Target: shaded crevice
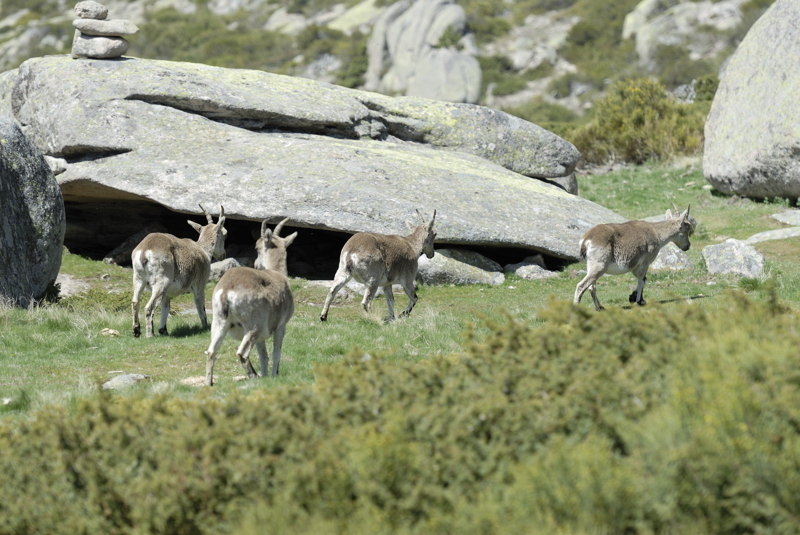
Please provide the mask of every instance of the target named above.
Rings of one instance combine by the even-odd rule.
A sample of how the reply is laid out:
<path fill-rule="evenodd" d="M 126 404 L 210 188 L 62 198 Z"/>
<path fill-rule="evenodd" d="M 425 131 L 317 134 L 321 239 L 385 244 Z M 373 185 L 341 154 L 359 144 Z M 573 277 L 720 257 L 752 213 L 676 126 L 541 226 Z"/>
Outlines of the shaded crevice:
<path fill-rule="evenodd" d="M 254 132 L 263 133 L 307 134 L 346 139 L 356 139 L 360 137 L 357 131 L 356 126 L 352 124 L 328 123 L 306 120 L 278 113 L 261 110 L 247 110 L 247 116 L 242 116 L 240 111 L 219 107 L 210 102 L 199 101 L 195 99 L 185 99 L 172 97 L 164 95 L 151 95 L 135 94 L 124 98 L 125 100 L 138 101 L 153 105 L 157 105 L 171 108 L 181 112 L 200 116 L 215 122 Z"/>
<path fill-rule="evenodd" d="M 203 215 L 174 212 L 157 203 L 142 199 L 92 199 L 66 196 L 65 203 L 67 225 L 64 244 L 71 252 L 100 261 L 122 244 L 141 231 L 165 231 L 182 238 L 196 239 L 198 233 L 187 224 L 187 219 L 203 223 Z M 285 236 L 297 231 L 299 235 L 289 250 L 288 268 L 290 276 L 316 280 L 332 280 L 336 272 L 341 249 L 351 234 L 344 232 L 287 225 L 281 232 Z M 228 218 L 225 225 L 228 231 L 226 242 L 226 256 L 241 259 L 255 259 L 255 242 L 260 233 L 261 221 Z M 436 249 L 450 248 L 471 250 L 480 253 L 502 265 L 517 263 L 537 252 L 526 248 L 437 243 Z M 548 256 L 542 252 L 548 270 L 560 270 L 570 262 Z M 120 265 L 130 266 L 129 253 L 120 256 Z"/>
<path fill-rule="evenodd" d="M 92 145 L 74 145 L 63 147 L 61 151 L 51 155 L 57 157 L 64 158 L 68 164 L 82 162 L 99 160 L 132 152 L 133 149 L 128 148 L 110 147 L 104 147 Z"/>
<path fill-rule="evenodd" d="M 377 103 L 366 100 L 359 100 L 359 102 L 372 112 L 377 114 L 374 120 L 379 120 L 383 125 L 387 135 L 398 139 L 401 141 L 423 143 L 425 142 L 425 133 L 411 124 L 415 119 L 394 110 L 388 110 L 383 106 Z"/>

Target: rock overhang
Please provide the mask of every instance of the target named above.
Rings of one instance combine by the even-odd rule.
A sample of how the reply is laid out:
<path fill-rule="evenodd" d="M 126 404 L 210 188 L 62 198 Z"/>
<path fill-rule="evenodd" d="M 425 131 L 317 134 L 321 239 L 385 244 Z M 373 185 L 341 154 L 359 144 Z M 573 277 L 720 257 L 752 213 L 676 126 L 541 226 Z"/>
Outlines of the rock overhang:
<path fill-rule="evenodd" d="M 577 259 L 577 244 L 582 233 L 594 224 L 623 219 L 613 212 L 530 176 L 555 177 L 572 172 L 579 156 L 574 146 L 540 127 L 499 111 L 472 105 L 446 103 L 411 97 L 395 98 L 282 75 L 185 63 L 127 58 L 116 60 L 77 60 L 53 55 L 24 62 L 15 76 L 10 107 L 27 134 L 47 154 L 66 159 L 66 171 L 57 177 L 63 189 L 77 194 L 82 186 L 121 192 L 152 201 L 177 212 L 196 213 L 198 201 L 212 206 L 223 204 L 230 217 L 254 220 L 288 217 L 298 227 L 330 229 L 343 232 L 370 231 L 402 233 L 417 209 L 427 214 L 436 209 L 439 239 L 450 244 L 526 248 L 564 259 Z"/>

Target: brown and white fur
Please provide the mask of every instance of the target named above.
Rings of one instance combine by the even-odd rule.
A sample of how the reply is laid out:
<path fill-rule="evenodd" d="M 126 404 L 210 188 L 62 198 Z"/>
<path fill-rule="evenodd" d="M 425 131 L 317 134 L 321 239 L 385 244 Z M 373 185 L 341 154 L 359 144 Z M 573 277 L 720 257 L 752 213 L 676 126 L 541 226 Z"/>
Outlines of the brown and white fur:
<path fill-rule="evenodd" d="M 394 298 L 391 285 L 398 282 L 403 288 L 409 299 L 408 307 L 401 313 L 401 317 L 409 315 L 417 301 L 415 281 L 418 269 L 418 259 L 423 252 L 428 258 L 434 257 L 434 241 L 436 237 L 434 226 L 436 212 L 434 211 L 431 221 L 427 223 L 418 211 L 419 223 L 408 236 L 388 235 L 373 233 L 356 233 L 344 245 L 340 255 L 339 265 L 331 288 L 326 298 L 320 317 L 320 321 L 326 321 L 330 305 L 338 291 L 352 278 L 366 286 L 361 305 L 369 313 L 371 303 L 379 287 L 383 287 L 388 309 L 387 322 L 394 321 Z"/>
<path fill-rule="evenodd" d="M 170 307 L 170 298 L 185 293 L 192 292 L 199 317 L 203 328 L 208 326 L 205 308 L 205 287 L 209 277 L 212 256 L 222 260 L 225 256 L 224 240 L 226 235 L 224 209 L 220 205 L 220 215 L 217 223 L 213 223 L 213 217 L 200 205 L 207 219 L 207 224 L 203 226 L 191 220 L 187 221 L 199 234 L 197 241 L 186 238 L 181 239 L 167 233 L 152 233 L 147 235 L 131 253 L 133 272 L 133 295 L 132 300 L 133 334 L 136 338 L 141 334 L 139 320 L 139 305 L 141 296 L 146 287 L 153 291 L 145 307 L 146 337 L 153 337 L 153 316 L 155 307 L 160 303 L 161 311 L 159 334 L 167 335 L 166 323 Z"/>
<path fill-rule="evenodd" d="M 269 357 L 265 343 L 268 338 L 273 337 L 273 360 L 271 376 L 278 375 L 281 356 L 281 350 L 287 323 L 294 313 L 294 302 L 286 271 L 286 248 L 296 238 L 296 233 L 280 241 L 278 246 L 270 248 L 271 254 L 267 256 L 266 244 L 277 235 L 285 220 L 276 227 L 274 234 L 266 228 L 266 221 L 262 226 L 262 236 L 258 241 L 259 259 L 264 252 L 263 264 L 277 268 L 259 269 L 240 267 L 230 269 L 221 277 L 212 294 L 212 313 L 211 340 L 207 351 L 206 376 L 205 381 L 208 386 L 213 385 L 213 370 L 222 342 L 227 335 L 241 342 L 238 347 L 236 353 L 249 378 L 258 377 L 249 359 L 249 354 L 254 344 L 259 355 L 261 376 L 266 377 L 269 373 Z"/>
<path fill-rule="evenodd" d="M 589 288 L 596 310 L 602 309 L 596 294 L 596 282 L 604 273 L 617 274 L 632 272 L 637 278 L 637 286 L 629 298 L 629 302 L 644 306 L 643 292 L 647 271 L 662 247 L 671 241 L 684 251 L 690 248 L 689 238 L 697 222 L 689 214 L 689 207 L 683 212 L 675 217 L 668 211 L 666 220 L 658 222 L 651 222 L 636 220 L 618 224 L 599 224 L 587 231 L 580 242 L 580 256 L 587 261 L 587 274 L 576 286 L 573 303 L 578 304 L 585 291 Z"/>
<path fill-rule="evenodd" d="M 262 222 L 260 238 L 256 241 L 256 247 L 257 257 L 254 263 L 254 268 L 263 270 L 266 269 L 277 271 L 288 277 L 287 258 L 287 249 L 293 242 L 297 236 L 297 231 L 284 238 L 279 235 L 288 218 L 286 218 L 277 224 L 274 231 L 268 228 L 268 224 L 266 220 Z"/>

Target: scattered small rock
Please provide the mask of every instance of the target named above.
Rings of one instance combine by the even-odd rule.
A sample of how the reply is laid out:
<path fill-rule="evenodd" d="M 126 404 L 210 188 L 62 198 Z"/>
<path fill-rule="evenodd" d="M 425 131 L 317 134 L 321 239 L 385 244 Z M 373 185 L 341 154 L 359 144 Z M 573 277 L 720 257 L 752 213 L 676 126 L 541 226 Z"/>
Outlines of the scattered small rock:
<path fill-rule="evenodd" d="M 764 274 L 764 257 L 752 246 L 740 240 L 729 239 L 722 243 L 705 247 L 702 252 L 708 272 L 712 274 L 731 274 L 751 278 L 761 278 Z"/>
<path fill-rule="evenodd" d="M 102 388 L 112 390 L 126 388 L 134 385 L 142 381 L 150 379 L 150 376 L 142 374 L 133 373 L 131 374 L 125 374 L 119 375 L 103 383 Z"/>

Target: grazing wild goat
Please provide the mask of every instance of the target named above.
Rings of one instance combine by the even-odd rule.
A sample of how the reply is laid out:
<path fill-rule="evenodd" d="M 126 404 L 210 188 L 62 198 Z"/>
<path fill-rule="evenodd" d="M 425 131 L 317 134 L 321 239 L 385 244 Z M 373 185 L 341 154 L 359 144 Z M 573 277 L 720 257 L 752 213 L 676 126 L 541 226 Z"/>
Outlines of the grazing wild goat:
<path fill-rule="evenodd" d="M 690 248 L 689 236 L 693 233 L 696 222 L 689 214 L 689 207 L 683 212 L 675 217 L 667 210 L 667 219 L 659 222 L 650 222 L 636 220 L 618 224 L 599 224 L 587 231 L 580 242 L 580 256 L 587 261 L 587 275 L 577 284 L 573 303 L 578 304 L 585 291 L 589 288 L 596 310 L 602 309 L 596 294 L 596 282 L 604 273 L 621 274 L 631 271 L 638 280 L 637 288 L 629 296 L 629 302 L 644 306 L 643 292 L 648 268 L 655 259 L 663 246 L 672 241 L 684 252 Z"/>
<path fill-rule="evenodd" d="M 236 353 L 248 377 L 258 377 L 249 359 L 249 354 L 254 344 L 258 352 L 262 378 L 268 375 L 268 356 L 265 340 L 273 336 L 273 355 L 272 376 L 278 375 L 281 355 L 281 349 L 287 323 L 293 315 L 294 303 L 286 271 L 286 249 L 296 236 L 296 232 L 283 240 L 277 236 L 285 220 L 276 226 L 275 233 L 266 228 L 266 220 L 262 225 L 262 235 L 257 242 L 260 263 L 268 269 L 257 269 L 246 267 L 231 268 L 221 277 L 212 294 L 212 313 L 211 340 L 207 351 L 206 376 L 205 382 L 209 386 L 213 386 L 213 369 L 221 345 L 226 335 L 241 341 Z M 270 242 L 278 237 L 277 244 L 268 249 L 266 244 Z"/>
<path fill-rule="evenodd" d="M 211 258 L 223 259 L 225 255 L 224 243 L 226 234 L 224 209 L 220 205 L 220 217 L 215 225 L 212 216 L 200 205 L 209 223 L 203 226 L 188 219 L 188 223 L 200 234 L 196 241 L 186 238 L 181 239 L 167 233 L 152 233 L 147 235 L 131 253 L 133 272 L 133 295 L 132 302 L 133 324 L 133 336 L 140 337 L 139 310 L 140 297 L 147 286 L 152 289 L 152 295 L 145 307 L 146 337 L 153 337 L 153 316 L 156 305 L 161 304 L 161 314 L 159 334 L 167 335 L 166 324 L 170 306 L 170 298 L 192 291 L 203 329 L 208 326 L 205 308 L 205 286 L 209 279 Z"/>
<path fill-rule="evenodd" d="M 287 217 L 277 224 L 274 231 L 268 228 L 266 219 L 262 222 L 261 231 L 261 235 L 256 244 L 257 257 L 254 264 L 255 269 L 265 270 L 264 269 L 277 271 L 288 277 L 287 260 L 287 249 L 293 242 L 297 235 L 297 231 L 284 238 L 280 237 L 280 232 L 288 219 Z"/>
<path fill-rule="evenodd" d="M 410 313 L 417 301 L 415 278 L 418 270 L 418 259 L 423 252 L 428 258 L 434 257 L 434 242 L 436 235 L 434 228 L 436 211 L 428 224 L 418 210 L 419 223 L 408 236 L 388 235 L 373 233 L 356 233 L 344 245 L 340 255 L 339 264 L 332 286 L 326 298 L 320 317 L 320 321 L 326 321 L 330 305 L 338 291 L 352 278 L 366 286 L 361 306 L 368 312 L 378 287 L 383 287 L 388 309 L 387 322 L 394 321 L 394 297 L 392 291 L 392 283 L 400 283 L 409 299 L 409 304 L 400 316 L 406 316 Z"/>

